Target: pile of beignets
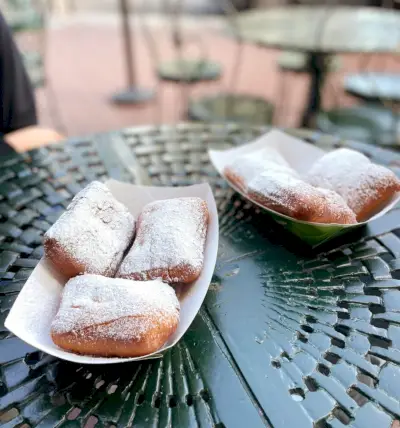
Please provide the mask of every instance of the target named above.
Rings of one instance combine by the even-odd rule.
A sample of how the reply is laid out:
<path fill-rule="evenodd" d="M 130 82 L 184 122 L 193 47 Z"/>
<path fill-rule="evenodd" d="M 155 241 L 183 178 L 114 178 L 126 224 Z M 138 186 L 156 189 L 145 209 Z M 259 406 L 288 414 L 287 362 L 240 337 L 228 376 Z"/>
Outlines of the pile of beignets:
<path fill-rule="evenodd" d="M 391 170 L 373 163 L 364 155 L 356 151 L 344 148 L 335 150 L 324 155 L 312 165 L 309 171 L 301 176 L 292 168 L 279 151 L 273 148 L 265 148 L 240 157 L 227 165 L 224 169 L 223 174 L 231 183 L 252 200 L 267 208 L 296 219 L 316 223 L 354 224 L 366 220 L 381 210 L 400 188 L 400 181 Z"/>
<path fill-rule="evenodd" d="M 108 188 L 102 183 L 94 181 L 76 195 L 67 209 L 44 236 L 45 257 L 55 269 L 69 279 L 64 288 L 59 309 L 51 326 L 51 336 L 54 343 L 64 350 L 80 354 L 108 357 L 134 357 L 146 355 L 160 349 L 176 330 L 179 322 L 180 306 L 173 284 L 190 284 L 199 277 L 203 268 L 204 252 L 209 216 L 206 202 L 196 197 L 187 197 L 155 201 L 146 205 L 136 221 L 124 205 L 115 199 Z"/>

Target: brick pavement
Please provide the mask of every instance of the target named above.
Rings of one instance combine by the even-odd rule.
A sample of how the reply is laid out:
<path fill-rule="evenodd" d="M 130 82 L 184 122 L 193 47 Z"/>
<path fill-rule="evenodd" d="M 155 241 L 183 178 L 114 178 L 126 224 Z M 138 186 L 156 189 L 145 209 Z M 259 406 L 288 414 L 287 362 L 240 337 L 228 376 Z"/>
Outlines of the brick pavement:
<path fill-rule="evenodd" d="M 116 107 L 109 102 L 110 95 L 125 86 L 124 59 L 117 20 L 89 19 L 78 17 L 68 20 L 60 25 L 53 25 L 49 32 L 47 64 L 48 77 L 55 94 L 68 135 L 79 135 L 110 130 L 132 125 L 158 123 L 173 123 L 183 118 L 182 88 L 172 83 L 157 83 L 154 65 L 139 27 L 135 26 L 138 78 L 141 85 L 157 89 L 157 99 L 145 105 L 133 107 Z M 305 101 L 308 82 L 305 76 L 291 76 L 284 81 L 288 99 L 282 100 L 280 96 L 281 76 L 276 66 L 278 51 L 245 45 L 242 58 L 240 73 L 235 80 L 235 91 L 263 96 L 275 102 L 284 104 L 284 117 L 281 123 L 285 125 L 295 125 Z M 188 37 L 200 32 L 210 59 L 220 62 L 223 68 L 223 77 L 217 82 L 201 84 L 190 87 L 190 95 L 197 96 L 223 90 L 231 90 L 232 70 L 238 47 L 234 42 L 220 34 L 215 27 L 197 22 L 197 27 L 186 31 Z M 169 29 L 162 25 L 152 25 L 152 33 L 156 42 L 159 60 L 168 60 L 174 57 Z M 340 91 L 344 71 L 330 77 L 325 103 L 328 107 L 334 101 L 344 105 L 355 102 Z M 383 69 L 400 71 L 400 63 L 391 58 L 371 57 L 368 67 L 377 70 Z M 53 126 L 43 89 L 37 93 L 41 124 L 48 126 Z M 356 71 L 360 68 L 360 58 L 356 56 L 343 57 L 344 68 L 345 72 Z M 187 55 L 196 55 L 196 49 L 188 46 Z M 339 92 L 338 100 L 332 97 L 332 86 Z"/>

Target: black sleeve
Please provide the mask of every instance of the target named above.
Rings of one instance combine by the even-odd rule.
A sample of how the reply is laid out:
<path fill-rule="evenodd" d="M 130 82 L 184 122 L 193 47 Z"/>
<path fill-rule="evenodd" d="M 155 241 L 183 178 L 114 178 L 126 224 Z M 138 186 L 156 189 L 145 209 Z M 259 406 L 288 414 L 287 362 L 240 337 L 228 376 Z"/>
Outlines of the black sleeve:
<path fill-rule="evenodd" d="M 33 90 L 31 86 L 29 78 L 23 64 L 22 58 L 14 41 L 10 30 L 3 16 L 0 11 L 0 87 L 1 119 L 0 132 L 3 134 L 28 126 L 37 124 L 36 110 Z"/>

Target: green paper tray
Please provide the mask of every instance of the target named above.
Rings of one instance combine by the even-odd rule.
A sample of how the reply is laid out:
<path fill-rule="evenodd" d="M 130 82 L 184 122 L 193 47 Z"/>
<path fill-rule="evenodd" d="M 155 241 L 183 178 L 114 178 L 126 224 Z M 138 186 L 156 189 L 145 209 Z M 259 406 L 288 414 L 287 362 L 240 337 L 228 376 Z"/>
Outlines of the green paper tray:
<path fill-rule="evenodd" d="M 222 151 L 209 150 L 209 154 L 211 161 L 221 175 L 223 176 L 224 167 L 236 158 L 267 147 L 275 148 L 281 153 L 288 162 L 298 173 L 303 174 L 307 172 L 315 161 L 325 154 L 323 150 L 299 139 L 293 137 L 279 130 L 272 130 L 255 141 L 239 147 Z M 395 195 L 381 211 L 366 221 L 355 224 L 348 225 L 338 224 L 327 224 L 308 222 L 294 219 L 267 208 L 252 200 L 234 185 L 228 181 L 231 187 L 244 197 L 252 202 L 271 215 L 276 222 L 282 225 L 288 230 L 308 244 L 313 247 L 320 245 L 331 239 L 360 227 L 383 215 L 391 209 L 396 203 L 400 201 L 400 191 Z"/>

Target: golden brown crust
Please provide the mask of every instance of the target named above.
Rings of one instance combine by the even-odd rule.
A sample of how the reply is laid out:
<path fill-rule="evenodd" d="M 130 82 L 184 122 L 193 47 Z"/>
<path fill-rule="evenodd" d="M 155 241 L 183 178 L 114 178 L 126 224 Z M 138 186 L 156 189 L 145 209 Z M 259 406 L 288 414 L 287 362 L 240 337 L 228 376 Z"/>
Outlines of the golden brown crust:
<path fill-rule="evenodd" d="M 114 198 L 110 191 L 104 184 L 94 181 L 76 195 L 71 202 L 66 210 L 44 236 L 44 249 L 46 257 L 54 267 L 68 278 L 87 272 L 108 276 L 114 276 L 125 252 L 133 239 L 135 227 L 135 220 L 126 207 Z"/>
<path fill-rule="evenodd" d="M 327 153 L 314 163 L 307 175 L 307 179 L 310 184 L 332 190 L 338 193 L 346 202 L 356 215 L 358 221 L 365 221 L 379 211 L 386 205 L 396 192 L 400 191 L 400 180 L 392 171 L 383 166 L 372 163 L 367 157 L 360 153 L 350 149 L 345 148 L 341 148 Z"/>
<path fill-rule="evenodd" d="M 400 181 L 389 169 L 386 176 L 380 179 L 375 181 L 374 192 L 370 192 L 370 197 L 366 199 L 363 205 L 360 209 L 355 211 L 357 218 L 359 222 L 365 221 L 377 213 L 387 205 L 388 201 L 392 198 L 395 193 L 400 191 Z"/>
<path fill-rule="evenodd" d="M 180 283 L 187 284 L 192 282 L 196 280 L 200 275 L 202 270 L 201 268 L 197 268 L 190 264 L 183 264 L 167 269 L 166 268 L 152 269 L 139 272 L 133 272 L 120 277 L 123 278 L 140 281 L 145 281 L 159 278 L 166 282 L 172 283 Z"/>
<path fill-rule="evenodd" d="M 170 317 L 169 322 L 163 319 L 163 323 L 160 323 L 158 317 L 152 317 L 151 322 L 152 326 L 141 339 L 137 339 L 133 330 L 131 336 L 131 340 L 120 340 L 102 337 L 99 333 L 99 326 L 93 326 L 80 330 L 64 333 L 51 332 L 51 336 L 54 343 L 61 348 L 67 351 L 79 354 L 90 355 L 100 357 L 137 357 L 153 353 L 162 347 L 176 330 L 179 320 L 175 317 Z M 102 324 L 112 328 L 114 323 L 121 322 L 121 318 L 113 322 Z M 128 316 L 125 323 L 127 335 L 129 333 L 129 317 Z M 132 330 L 135 329 L 136 324 L 132 321 Z"/>
<path fill-rule="evenodd" d="M 51 262 L 55 269 L 68 278 L 76 276 L 85 271 L 85 266 L 74 258 L 70 257 L 68 253 L 64 251 L 63 247 L 54 239 L 45 237 L 44 240 L 44 250 L 46 258 Z"/>
<path fill-rule="evenodd" d="M 133 357 L 145 355 L 155 352 L 162 347 L 176 330 L 179 322 L 180 305 L 175 292 L 173 288 L 159 280 L 144 283 L 117 278 L 110 278 L 98 275 L 84 274 L 73 278 L 67 282 L 64 288 L 59 309 L 51 325 L 51 336 L 54 343 L 64 350 L 76 353 L 95 356 L 112 357 Z"/>
<path fill-rule="evenodd" d="M 271 195 L 254 190 L 249 190 L 248 194 L 249 198 L 267 208 L 277 212 L 299 220 L 309 221 L 314 216 L 313 209 L 314 202 L 308 198 L 304 198 L 292 192 L 286 195 L 286 201 L 281 200 L 271 197 Z"/>
<path fill-rule="evenodd" d="M 297 176 L 296 171 L 292 169 L 288 163 L 277 149 L 269 147 L 267 147 L 251 153 L 243 155 L 235 159 L 227 165 L 225 167 L 223 171 L 224 177 L 244 193 L 247 192 L 247 187 L 251 180 L 266 171 L 274 171 L 291 175 Z"/>
<path fill-rule="evenodd" d="M 317 189 L 313 189 L 305 194 L 300 194 L 290 189 L 285 189 L 285 198 L 281 199 L 267 193 L 262 193 L 251 189 L 248 194 L 251 199 L 263 206 L 277 212 L 288 216 L 295 219 L 309 222 L 330 224 L 334 223 L 341 224 L 355 224 L 356 220 L 355 215 L 347 205 L 342 200 L 338 203 L 331 200 Z"/>
<path fill-rule="evenodd" d="M 234 168 L 233 170 L 230 166 L 226 166 L 223 171 L 225 178 L 229 181 L 242 192 L 245 193 L 247 189 L 247 184 L 245 178 L 235 173 Z"/>
<path fill-rule="evenodd" d="M 313 220 L 309 220 L 318 223 L 353 224 L 357 223 L 356 215 L 346 203 L 342 197 L 335 192 L 326 189 L 316 188 L 318 195 L 316 202 L 315 212 L 316 214 Z M 320 197 L 322 201 L 318 201 Z M 323 208 L 322 211 L 318 208 Z"/>

